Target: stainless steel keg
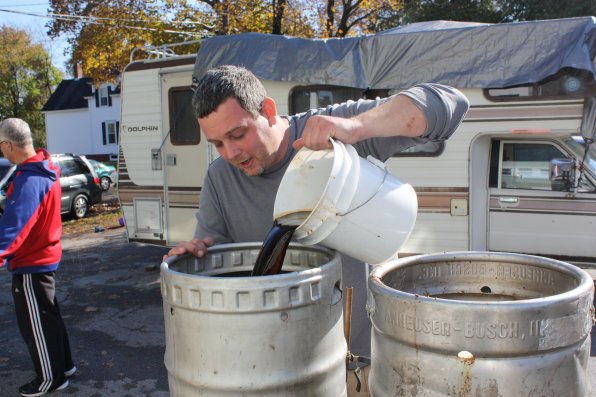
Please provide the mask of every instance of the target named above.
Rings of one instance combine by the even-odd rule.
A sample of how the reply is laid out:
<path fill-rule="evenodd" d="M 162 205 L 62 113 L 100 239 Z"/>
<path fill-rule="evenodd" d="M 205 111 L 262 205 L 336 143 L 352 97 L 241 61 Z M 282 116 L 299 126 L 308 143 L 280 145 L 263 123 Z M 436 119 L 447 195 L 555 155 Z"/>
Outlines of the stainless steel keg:
<path fill-rule="evenodd" d="M 345 362 L 347 350 L 343 329 L 341 278 L 341 262 L 338 254 L 328 249 L 291 244 L 287 251 L 281 275 L 249 277 L 261 244 L 244 243 L 220 245 L 210 248 L 206 257 L 199 259 L 193 256 L 171 257 L 161 265 L 161 282 L 165 323 L 166 345 L 165 359 L 171 396 L 315 396 L 326 397 L 347 395 Z"/>
<path fill-rule="evenodd" d="M 585 271 L 566 263 L 536 256 L 505 253 L 473 252 L 460 252 L 416 256 L 396 260 L 376 267 L 371 273 L 369 281 L 370 293 L 369 311 L 373 325 L 372 336 L 372 364 L 369 379 L 371 394 L 375 397 L 389 396 L 530 397 L 590 396 L 590 385 L 587 365 L 590 352 L 590 334 L 593 318 L 593 280 Z"/>

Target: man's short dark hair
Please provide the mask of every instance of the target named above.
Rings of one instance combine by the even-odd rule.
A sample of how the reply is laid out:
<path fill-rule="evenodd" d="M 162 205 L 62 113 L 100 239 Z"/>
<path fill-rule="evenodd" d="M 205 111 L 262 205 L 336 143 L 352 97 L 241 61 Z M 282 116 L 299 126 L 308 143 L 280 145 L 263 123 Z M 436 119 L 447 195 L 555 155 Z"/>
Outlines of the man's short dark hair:
<path fill-rule="evenodd" d="M 223 65 L 210 69 L 199 81 L 194 92 L 192 102 L 194 113 L 197 118 L 202 118 L 207 116 L 217 109 L 219 105 L 229 98 L 236 98 L 242 108 L 250 113 L 256 118 L 260 112 L 262 103 L 267 95 L 265 88 L 254 74 L 245 68 L 231 65 Z"/>

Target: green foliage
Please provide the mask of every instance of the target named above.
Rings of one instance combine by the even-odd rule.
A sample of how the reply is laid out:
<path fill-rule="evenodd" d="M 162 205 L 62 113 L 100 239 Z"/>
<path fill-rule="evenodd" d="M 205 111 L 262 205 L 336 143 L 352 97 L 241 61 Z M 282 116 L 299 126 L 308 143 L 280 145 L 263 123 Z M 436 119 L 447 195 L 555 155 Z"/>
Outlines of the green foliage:
<path fill-rule="evenodd" d="M 30 124 L 34 140 L 34 144 L 38 147 L 46 147 L 45 123 L 43 115 L 40 111 L 55 87 L 62 78 L 61 73 L 53 66 L 49 55 L 42 45 L 33 43 L 29 34 L 25 31 L 6 26 L 0 26 L 0 119 L 15 117 L 21 118 Z"/>
<path fill-rule="evenodd" d="M 398 24 L 404 24 L 424 21 L 441 20 L 466 21 L 474 22 L 501 23 L 505 22 L 563 18 L 596 15 L 596 2 L 589 0 L 569 0 L 565 1 L 555 0 L 418 0 L 405 0 L 401 15 L 395 14 L 392 21 Z"/>
<path fill-rule="evenodd" d="M 563 18 L 585 16 L 592 16 L 596 15 L 596 2 L 592 0 L 566 0 L 564 1 L 558 0 L 500 0 L 497 2 L 504 16 L 503 21 L 522 21 Z"/>
<path fill-rule="evenodd" d="M 441 20 L 495 23 L 500 22 L 503 18 L 496 6 L 495 1 L 489 0 L 405 0 L 405 4 L 402 16 L 399 21 L 402 24 L 426 21 Z"/>

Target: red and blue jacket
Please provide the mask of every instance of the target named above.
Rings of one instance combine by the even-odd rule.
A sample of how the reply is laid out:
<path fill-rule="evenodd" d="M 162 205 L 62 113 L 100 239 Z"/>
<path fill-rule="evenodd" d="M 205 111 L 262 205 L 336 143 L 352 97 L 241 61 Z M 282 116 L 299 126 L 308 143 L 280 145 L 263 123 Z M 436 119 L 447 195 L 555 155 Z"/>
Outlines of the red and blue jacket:
<path fill-rule="evenodd" d="M 18 274 L 47 272 L 56 270 L 60 262 L 62 254 L 62 248 L 60 240 L 62 232 L 61 209 L 61 188 L 59 178 L 60 173 L 58 168 L 52 163 L 50 154 L 41 148 L 36 155 L 17 165 L 13 181 L 7 192 L 4 214 L 0 219 L 0 266 L 8 262 L 10 271 Z"/>

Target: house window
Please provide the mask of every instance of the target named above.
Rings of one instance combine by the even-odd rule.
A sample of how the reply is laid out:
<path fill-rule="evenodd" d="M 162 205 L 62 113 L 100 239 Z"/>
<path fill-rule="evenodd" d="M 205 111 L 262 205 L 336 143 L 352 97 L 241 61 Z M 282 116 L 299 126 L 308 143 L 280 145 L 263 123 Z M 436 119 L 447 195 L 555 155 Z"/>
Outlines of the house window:
<path fill-rule="evenodd" d="M 102 123 L 103 145 L 112 145 L 118 143 L 118 135 L 119 121 L 107 121 Z"/>
<path fill-rule="evenodd" d="M 109 106 L 109 96 L 108 87 L 106 86 L 101 86 L 99 89 L 100 106 Z"/>

